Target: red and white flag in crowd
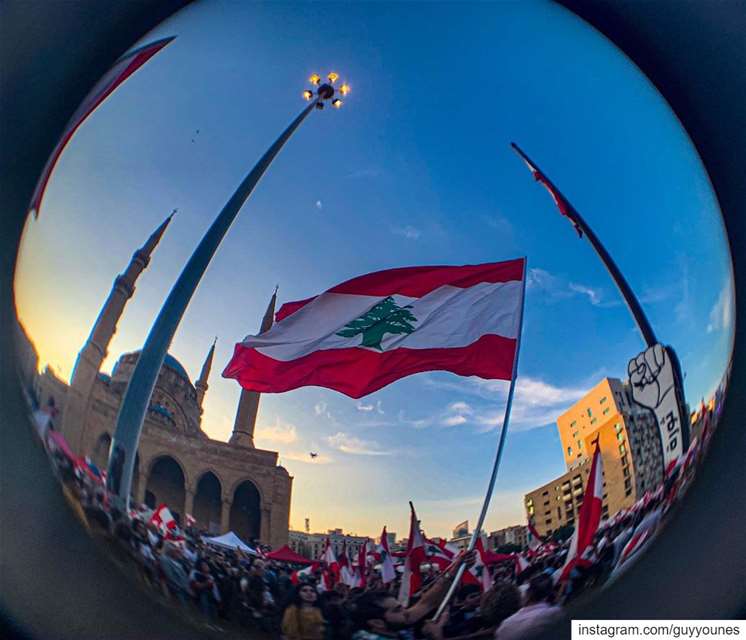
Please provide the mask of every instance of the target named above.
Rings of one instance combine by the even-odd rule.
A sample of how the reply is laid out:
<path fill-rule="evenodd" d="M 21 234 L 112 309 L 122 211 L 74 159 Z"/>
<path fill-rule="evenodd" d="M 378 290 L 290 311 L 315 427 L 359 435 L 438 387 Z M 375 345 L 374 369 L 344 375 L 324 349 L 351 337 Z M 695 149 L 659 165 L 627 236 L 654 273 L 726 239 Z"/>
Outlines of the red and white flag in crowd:
<path fill-rule="evenodd" d="M 257 336 L 249 336 L 235 347 L 234 354 L 222 375 L 227 378 L 235 378 L 243 388 L 260 392 L 280 392 L 311 385 L 331 388 L 354 398 L 365 396 L 403 377 L 420 372 L 438 370 L 488 379 L 511 380 L 519 332 L 525 274 L 525 258 L 505 262 L 462 266 L 407 267 L 370 273 L 342 283 L 315 297 L 282 305 L 271 329 Z"/>
<path fill-rule="evenodd" d="M 359 581 L 347 552 L 347 544 L 345 539 L 342 552 L 338 558 L 338 563 L 340 570 L 340 581 L 350 587 L 353 588 L 357 586 Z"/>
<path fill-rule="evenodd" d="M 185 517 L 186 521 L 186 526 L 188 527 L 192 527 L 196 524 L 196 520 L 192 515 L 187 513 Z"/>
<path fill-rule="evenodd" d="M 533 522 L 530 519 L 528 522 L 528 548 L 531 552 L 535 553 L 539 550 L 543 543 L 543 540 L 536 530 Z"/>
<path fill-rule="evenodd" d="M 398 597 L 398 601 L 405 607 L 409 605 L 410 598 L 421 588 L 422 580 L 420 566 L 426 559 L 424 538 L 420 530 L 419 525 L 413 505 L 410 503 L 411 512 L 409 537 L 408 541 L 403 573 Z"/>
<path fill-rule="evenodd" d="M 153 513 L 149 521 L 150 523 L 155 524 L 160 531 L 165 534 L 167 531 L 176 529 L 177 524 L 166 504 L 161 504 Z"/>
<path fill-rule="evenodd" d="M 530 563 L 524 556 L 522 553 L 514 553 L 515 570 L 515 574 L 518 575 L 530 567 Z"/>
<path fill-rule="evenodd" d="M 290 578 L 293 585 L 297 585 L 304 579 L 312 577 L 313 573 L 318 569 L 320 565 L 318 562 L 315 562 L 310 565 L 300 570 L 292 571 Z"/>
<path fill-rule="evenodd" d="M 393 560 L 389 548 L 386 527 L 385 525 L 382 531 L 380 544 L 379 548 L 381 557 L 381 574 L 382 582 L 386 584 L 394 580 L 396 576 L 396 572 L 394 567 Z"/>
<path fill-rule="evenodd" d="M 630 558 L 639 551 L 648 539 L 653 530 L 648 528 L 642 531 L 636 531 L 632 536 L 623 549 L 617 562 L 617 568 L 623 564 Z"/>
<path fill-rule="evenodd" d="M 572 570 L 580 561 L 591 542 L 597 530 L 601 518 L 603 495 L 603 464 L 598 441 L 596 439 L 596 448 L 594 453 L 582 503 L 579 512 L 578 523 L 573 534 L 565 563 L 559 577 L 560 581 L 566 581 Z"/>
<path fill-rule="evenodd" d="M 441 541 L 437 543 L 435 541 L 425 538 L 425 548 L 426 560 L 431 563 L 437 564 L 441 571 L 448 567 L 452 562 L 458 550 L 454 550 L 448 547 L 446 543 L 441 538 Z"/>
<path fill-rule="evenodd" d="M 172 36 L 148 44 L 126 54 L 118 60 L 93 88 L 72 116 L 47 162 L 38 181 L 29 206 L 29 211 L 37 218 L 45 190 L 53 170 L 64 149 L 76 131 L 85 120 L 98 106 L 128 78 L 147 61 L 172 41 L 176 36 Z"/>
<path fill-rule="evenodd" d="M 333 548 L 328 537 L 327 537 L 324 551 L 320 560 L 324 570 L 323 576 L 325 587 L 329 590 L 333 587 L 335 583 L 339 581 L 340 567 Z"/>
<path fill-rule="evenodd" d="M 357 565 L 357 573 L 358 583 L 356 586 L 364 588 L 367 584 L 368 558 L 369 541 L 367 538 L 365 542 L 358 550 Z"/>
<path fill-rule="evenodd" d="M 477 552 L 476 561 L 473 568 L 471 570 L 479 580 L 480 585 L 483 591 L 485 592 L 491 589 L 493 581 L 492 576 L 487 563 L 487 555 L 481 537 L 478 537 L 475 547 Z"/>

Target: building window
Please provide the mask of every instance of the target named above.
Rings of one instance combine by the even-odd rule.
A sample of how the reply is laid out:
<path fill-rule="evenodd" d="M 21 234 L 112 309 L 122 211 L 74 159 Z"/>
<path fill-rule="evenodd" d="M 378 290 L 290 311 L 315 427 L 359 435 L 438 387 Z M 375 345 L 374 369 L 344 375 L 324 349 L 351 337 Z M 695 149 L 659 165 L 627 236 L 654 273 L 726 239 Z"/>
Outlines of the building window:
<path fill-rule="evenodd" d="M 625 489 L 627 489 L 631 488 L 631 479 L 629 478 L 628 477 L 625 481 Z"/>
<path fill-rule="evenodd" d="M 570 424 L 571 429 L 572 428 L 576 425 L 576 421 L 572 421 Z"/>
<path fill-rule="evenodd" d="M 545 491 L 542 494 L 542 496 L 547 496 L 549 492 L 547 491 L 549 490 Z"/>
<path fill-rule="evenodd" d="M 548 500 L 546 500 L 543 505 L 544 506 L 548 506 L 550 503 L 550 501 Z"/>
<path fill-rule="evenodd" d="M 622 465 L 624 466 L 628 465 L 628 459 L 626 455 L 623 455 L 621 459 Z"/>
<path fill-rule="evenodd" d="M 615 426 L 615 431 L 619 432 L 620 431 L 622 430 L 622 427 L 620 423 L 616 423 Z"/>
<path fill-rule="evenodd" d="M 567 454 L 568 456 L 572 456 L 572 448 L 573 447 L 569 446 L 567 448 Z"/>
<path fill-rule="evenodd" d="M 610 409 L 611 408 L 607 407 L 602 411 L 603 415 L 608 415 L 610 413 Z"/>
<path fill-rule="evenodd" d="M 629 467 L 623 467 L 623 474 L 625 477 L 629 477 Z"/>
<path fill-rule="evenodd" d="M 630 496 L 632 492 L 631 488 L 626 490 L 625 491 L 625 496 Z"/>
<path fill-rule="evenodd" d="M 619 447 L 619 451 L 622 455 L 626 453 L 626 449 L 624 444 L 620 444 Z"/>
<path fill-rule="evenodd" d="M 592 425 L 596 423 L 597 422 L 597 418 L 592 418 L 590 422 L 591 424 Z"/>
<path fill-rule="evenodd" d="M 624 434 L 620 432 L 618 433 L 617 433 L 616 437 L 619 442 L 624 442 Z"/>
<path fill-rule="evenodd" d="M 599 404 L 603 404 L 606 403 L 607 399 L 607 397 L 605 396 L 600 399 Z"/>
<path fill-rule="evenodd" d="M 557 511 L 558 519 L 561 519 L 561 510 L 558 506 Z"/>
<path fill-rule="evenodd" d="M 582 442 L 579 440 L 576 442 L 578 449 L 582 449 Z"/>
<path fill-rule="evenodd" d="M 546 526 L 551 525 L 552 520 L 551 519 L 551 518 L 545 520 L 545 524 Z"/>
<path fill-rule="evenodd" d="M 590 407 L 589 409 L 588 407 L 587 412 L 588 417 L 592 417 L 592 411 Z"/>

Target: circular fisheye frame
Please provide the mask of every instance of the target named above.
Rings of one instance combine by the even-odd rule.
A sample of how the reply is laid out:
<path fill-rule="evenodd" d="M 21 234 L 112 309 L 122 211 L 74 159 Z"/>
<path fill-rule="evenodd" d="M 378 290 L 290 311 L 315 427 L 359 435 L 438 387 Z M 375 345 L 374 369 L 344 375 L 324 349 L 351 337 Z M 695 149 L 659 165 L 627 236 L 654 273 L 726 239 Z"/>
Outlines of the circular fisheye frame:
<path fill-rule="evenodd" d="M 404 638 L 525 638 L 542 632 L 569 635 L 569 620 L 604 604 L 662 549 L 709 472 L 731 380 L 735 334 L 735 289 L 732 258 L 713 184 L 685 128 L 648 78 L 612 43 L 562 7 L 546 4 L 257 5 L 196 3 L 171 16 L 118 56 L 68 120 L 30 194 L 13 277 L 16 386 L 20 383 L 19 436 L 33 442 L 38 477 L 55 504 L 37 526 L 60 528 L 60 561 L 111 574 L 112 592 L 88 603 L 124 620 L 144 602 L 143 619 L 158 617 L 151 637 L 272 637 L 292 640 Z M 23 620 L 40 605 L 19 595 L 24 611 L 10 617 L 41 636 L 48 626 Z M 66 635 L 86 605 L 63 595 Z M 457 78 L 468 94 L 434 91 L 445 78 Z M 16 593 L 27 594 L 37 576 L 24 575 Z M 653 580 L 636 593 L 657 597 Z M 22 537 L 6 522 L 12 548 Z"/>

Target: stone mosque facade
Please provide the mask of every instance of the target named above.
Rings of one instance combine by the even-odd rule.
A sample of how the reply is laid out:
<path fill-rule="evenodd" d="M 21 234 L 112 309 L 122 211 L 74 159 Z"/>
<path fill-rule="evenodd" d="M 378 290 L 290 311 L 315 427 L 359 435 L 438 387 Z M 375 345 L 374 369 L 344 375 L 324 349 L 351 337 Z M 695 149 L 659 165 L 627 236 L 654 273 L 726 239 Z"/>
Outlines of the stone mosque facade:
<path fill-rule="evenodd" d="M 278 548 L 287 543 L 292 480 L 285 468 L 278 465 L 278 453 L 255 448 L 254 431 L 261 394 L 242 390 L 231 437 L 228 443 L 209 438 L 202 429 L 202 410 L 215 347 L 213 342 L 198 378 L 193 384 L 183 366 L 171 354 L 167 355 L 157 380 L 143 427 L 133 474 L 132 497 L 152 508 L 164 502 L 182 523 L 187 512 L 194 517 L 200 527 L 217 534 L 232 530 L 247 542 L 256 541 Z M 126 270 L 118 276 L 86 342 L 79 354 L 69 386 L 48 368 L 42 374 L 34 375 L 34 391 L 40 405 L 47 405 L 51 398 L 59 413 L 54 422 L 76 454 L 89 456 L 100 468 L 105 468 L 119 407 L 140 352 L 121 354 L 110 376 L 99 371 L 127 301 L 134 293 L 137 278 L 148 265 L 152 254 L 170 222 L 169 216 L 134 255 Z M 37 359 L 32 343 L 21 330 L 22 341 L 21 363 Z M 259 330 L 266 331 L 272 325 L 276 296 L 275 291 Z M 23 369 L 35 371 L 35 365 L 22 365 Z"/>

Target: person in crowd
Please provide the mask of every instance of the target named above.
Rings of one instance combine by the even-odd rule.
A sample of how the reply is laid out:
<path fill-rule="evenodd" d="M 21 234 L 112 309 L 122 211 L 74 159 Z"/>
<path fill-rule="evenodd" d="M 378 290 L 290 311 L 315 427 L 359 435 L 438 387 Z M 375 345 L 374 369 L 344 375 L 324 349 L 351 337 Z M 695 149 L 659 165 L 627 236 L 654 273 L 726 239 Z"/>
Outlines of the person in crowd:
<path fill-rule="evenodd" d="M 481 586 L 477 584 L 465 584 L 458 591 L 451 607 L 449 622 L 443 629 L 445 637 L 453 637 L 471 634 L 481 627 L 481 618 L 479 610 L 482 592 Z"/>
<path fill-rule="evenodd" d="M 327 623 L 325 636 L 325 640 L 347 640 L 350 636 L 352 628 L 352 622 L 346 607 L 347 598 L 338 590 L 323 592 L 318 599 L 322 614 Z M 348 596 L 352 597 L 351 591 Z"/>
<path fill-rule="evenodd" d="M 205 560 L 200 560 L 189 575 L 189 587 L 194 597 L 196 603 L 205 616 L 211 621 L 215 619 L 215 604 L 216 600 L 214 594 L 215 582 L 208 564 Z"/>
<path fill-rule="evenodd" d="M 564 615 L 560 607 L 554 605 L 554 586 L 550 577 L 542 573 L 531 579 L 527 592 L 527 600 L 525 605 L 515 613 L 504 620 L 499 626 L 495 634 L 495 640 L 519 640 L 552 628 L 564 619 Z"/>
<path fill-rule="evenodd" d="M 189 594 L 189 577 L 181 562 L 181 554 L 179 548 L 175 544 L 169 543 L 164 546 L 164 551 L 160 556 L 159 565 L 163 573 L 168 590 L 184 605 L 188 604 Z"/>
<path fill-rule="evenodd" d="M 284 637 L 288 640 L 324 640 L 325 621 L 321 610 L 318 605 L 318 597 L 314 586 L 310 584 L 300 584 L 293 592 L 290 603 L 286 608 L 282 616 L 281 630 Z"/>

